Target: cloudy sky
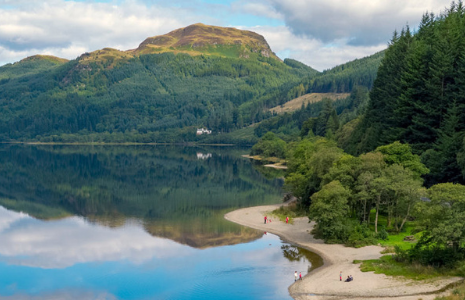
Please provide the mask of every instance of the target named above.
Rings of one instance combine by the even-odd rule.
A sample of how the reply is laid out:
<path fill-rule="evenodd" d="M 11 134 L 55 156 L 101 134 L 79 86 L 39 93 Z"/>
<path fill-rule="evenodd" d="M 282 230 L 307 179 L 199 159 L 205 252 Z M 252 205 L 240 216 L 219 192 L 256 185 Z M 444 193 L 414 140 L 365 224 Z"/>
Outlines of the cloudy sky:
<path fill-rule="evenodd" d="M 14 62 L 33 54 L 48 54 L 70 59 L 74 59 L 84 52 L 109 47 L 125 50 L 135 48 L 147 37 L 163 34 L 175 29 L 199 22 L 210 25 L 233 27 L 255 31 L 263 35 L 267 40 L 274 52 L 281 58 L 293 58 L 303 62 L 319 70 L 323 70 L 354 59 L 367 56 L 385 48 L 395 29 L 400 29 L 407 24 L 412 28 L 416 27 L 423 13 L 429 12 L 439 13 L 449 6 L 451 0 L 258 0 L 254 1 L 236 0 L 172 0 L 168 1 L 128 0 L 40 0 L 0 0 L 0 65 Z"/>

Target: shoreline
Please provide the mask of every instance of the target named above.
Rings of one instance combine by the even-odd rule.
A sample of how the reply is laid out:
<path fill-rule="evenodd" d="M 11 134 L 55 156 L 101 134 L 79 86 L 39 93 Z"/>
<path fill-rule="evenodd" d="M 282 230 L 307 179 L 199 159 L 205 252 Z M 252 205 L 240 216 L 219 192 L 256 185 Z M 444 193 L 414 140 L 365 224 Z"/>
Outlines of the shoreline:
<path fill-rule="evenodd" d="M 161 143 L 151 142 L 147 143 L 131 142 L 123 142 L 119 143 L 115 142 L 67 142 L 38 142 L 30 141 L 20 142 L 14 141 L 8 142 L 2 141 L 0 144 L 11 144 L 34 145 L 34 146 L 39 145 L 66 146 L 142 146 L 146 145 L 151 146 L 187 146 L 191 147 L 202 146 L 207 146 L 230 147 L 234 147 L 238 145 L 232 144 L 221 144 L 199 143 L 192 142 L 180 143 Z"/>
<path fill-rule="evenodd" d="M 291 297 L 297 300 L 356 299 L 369 299 L 386 300 L 390 299 L 405 300 L 433 300 L 438 296 L 445 293 L 443 289 L 464 279 L 459 277 L 449 277 L 418 281 L 407 279 L 390 277 L 383 274 L 375 274 L 371 272 L 361 272 L 358 264 L 354 264 L 353 260 L 360 260 L 377 259 L 383 255 L 379 252 L 384 248 L 380 246 L 368 246 L 360 248 L 352 248 L 337 244 L 326 244 L 321 240 L 315 239 L 310 232 L 314 226 L 314 222 L 309 224 L 307 217 L 294 219 L 294 224 L 287 224 L 274 218 L 271 223 L 263 224 L 264 215 L 284 204 L 277 204 L 239 209 L 225 214 L 225 219 L 238 224 L 264 231 L 277 235 L 286 241 L 311 251 L 321 256 L 324 262 L 322 266 L 305 275 L 302 281 L 293 283 L 288 289 Z M 339 281 L 339 274 L 342 270 L 343 279 L 350 275 L 354 276 L 354 281 L 347 283 Z M 294 274 L 289 274 L 291 283 Z"/>

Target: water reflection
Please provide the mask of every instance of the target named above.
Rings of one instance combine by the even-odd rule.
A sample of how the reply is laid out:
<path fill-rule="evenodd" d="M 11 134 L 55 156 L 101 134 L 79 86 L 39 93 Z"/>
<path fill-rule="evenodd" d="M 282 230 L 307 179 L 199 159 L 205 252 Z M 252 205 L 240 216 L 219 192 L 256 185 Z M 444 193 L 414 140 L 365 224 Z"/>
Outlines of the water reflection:
<path fill-rule="evenodd" d="M 323 265 L 323 259 L 318 255 L 308 250 L 292 245 L 286 244 L 282 244 L 281 248 L 283 252 L 283 256 L 288 260 L 292 262 L 304 262 L 308 261 L 310 263 L 306 272 L 310 272 L 315 269 Z"/>
<path fill-rule="evenodd" d="M 116 261 L 121 260 L 126 260 L 136 264 L 143 263 L 154 258 L 163 259 L 185 255 L 188 248 L 168 239 L 155 238 L 151 236 L 138 224 L 130 222 L 124 226 L 117 229 L 90 223 L 80 217 L 72 217 L 60 220 L 45 222 L 30 217 L 22 213 L 12 212 L 0 206 L 0 220 L 9 220 L 0 229 L 0 257 L 8 264 L 53 269 L 69 267 L 79 263 Z"/>
<path fill-rule="evenodd" d="M 265 177 L 240 156 L 245 150 L 166 147 L 88 147 L 0 145 L 0 283 L 0 299 L 289 299 L 287 288 L 293 281 L 294 270 L 305 272 L 309 267 L 318 265 L 318 259 L 298 248 L 285 244 L 276 236 L 240 226 L 223 219 L 224 213 L 235 208 L 280 202 L 282 180 Z"/>
<path fill-rule="evenodd" d="M 0 295 L 9 296 L 13 299 L 288 299 L 287 286 L 292 283 L 294 269 L 304 272 L 311 266 L 316 266 L 318 262 L 314 257 L 301 249 L 284 243 L 276 236 L 268 234 L 253 242 L 231 246 L 223 246 L 201 250 L 183 245 L 168 239 L 154 237 L 147 233 L 138 221 L 127 221 L 124 225 L 113 228 L 89 222 L 84 218 L 75 216 L 63 219 L 44 221 L 33 218 L 26 214 L 10 211 L 0 206 L 0 283 Z"/>
<path fill-rule="evenodd" d="M 0 204 L 11 210 L 25 212 L 38 219 L 51 220 L 80 215 L 89 221 L 114 228 L 122 226 L 129 220 L 140 222 L 147 232 L 155 236 L 168 238 L 198 248 L 241 243 L 259 238 L 261 233 L 226 221 L 223 217 L 224 212 L 241 207 L 277 203 L 281 197 L 280 187 L 283 180 L 265 178 L 240 156 L 245 150 L 219 148 L 211 149 L 196 148 L 135 146 L 119 147 L 102 146 L 98 147 L 78 146 L 35 146 L 1 145 L 0 150 Z"/>

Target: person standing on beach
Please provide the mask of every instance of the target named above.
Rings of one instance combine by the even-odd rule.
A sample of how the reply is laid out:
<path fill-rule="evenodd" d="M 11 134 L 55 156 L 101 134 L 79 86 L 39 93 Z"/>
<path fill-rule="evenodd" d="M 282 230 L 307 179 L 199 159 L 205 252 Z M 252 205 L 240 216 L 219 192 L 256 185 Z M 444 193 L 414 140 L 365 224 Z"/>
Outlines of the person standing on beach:
<path fill-rule="evenodd" d="M 340 281 L 342 281 L 342 271 L 340 271 L 340 275 L 339 278 L 340 276 Z"/>
<path fill-rule="evenodd" d="M 297 281 L 298 275 L 296 270 L 294 275 L 295 277 L 295 281 Z"/>
<path fill-rule="evenodd" d="M 302 275 L 300 271 L 299 274 L 299 280 L 302 280 Z"/>
<path fill-rule="evenodd" d="M 265 214 L 264 219 L 264 224 L 268 223 L 267 222 L 267 216 Z"/>
<path fill-rule="evenodd" d="M 289 219 L 289 217 L 286 217 L 286 225 L 288 223 Z"/>

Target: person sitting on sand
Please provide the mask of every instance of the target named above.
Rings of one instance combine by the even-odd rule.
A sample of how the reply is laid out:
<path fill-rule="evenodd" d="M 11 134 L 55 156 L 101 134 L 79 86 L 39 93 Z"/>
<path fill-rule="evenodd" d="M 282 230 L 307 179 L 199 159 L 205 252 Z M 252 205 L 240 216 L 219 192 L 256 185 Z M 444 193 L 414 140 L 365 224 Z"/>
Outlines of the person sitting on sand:
<path fill-rule="evenodd" d="M 350 277 L 350 281 L 353 281 L 353 278 L 351 274 Z"/>
<path fill-rule="evenodd" d="M 350 276 L 347 276 L 347 280 L 346 278 L 345 282 L 350 282 L 351 281 Z"/>

